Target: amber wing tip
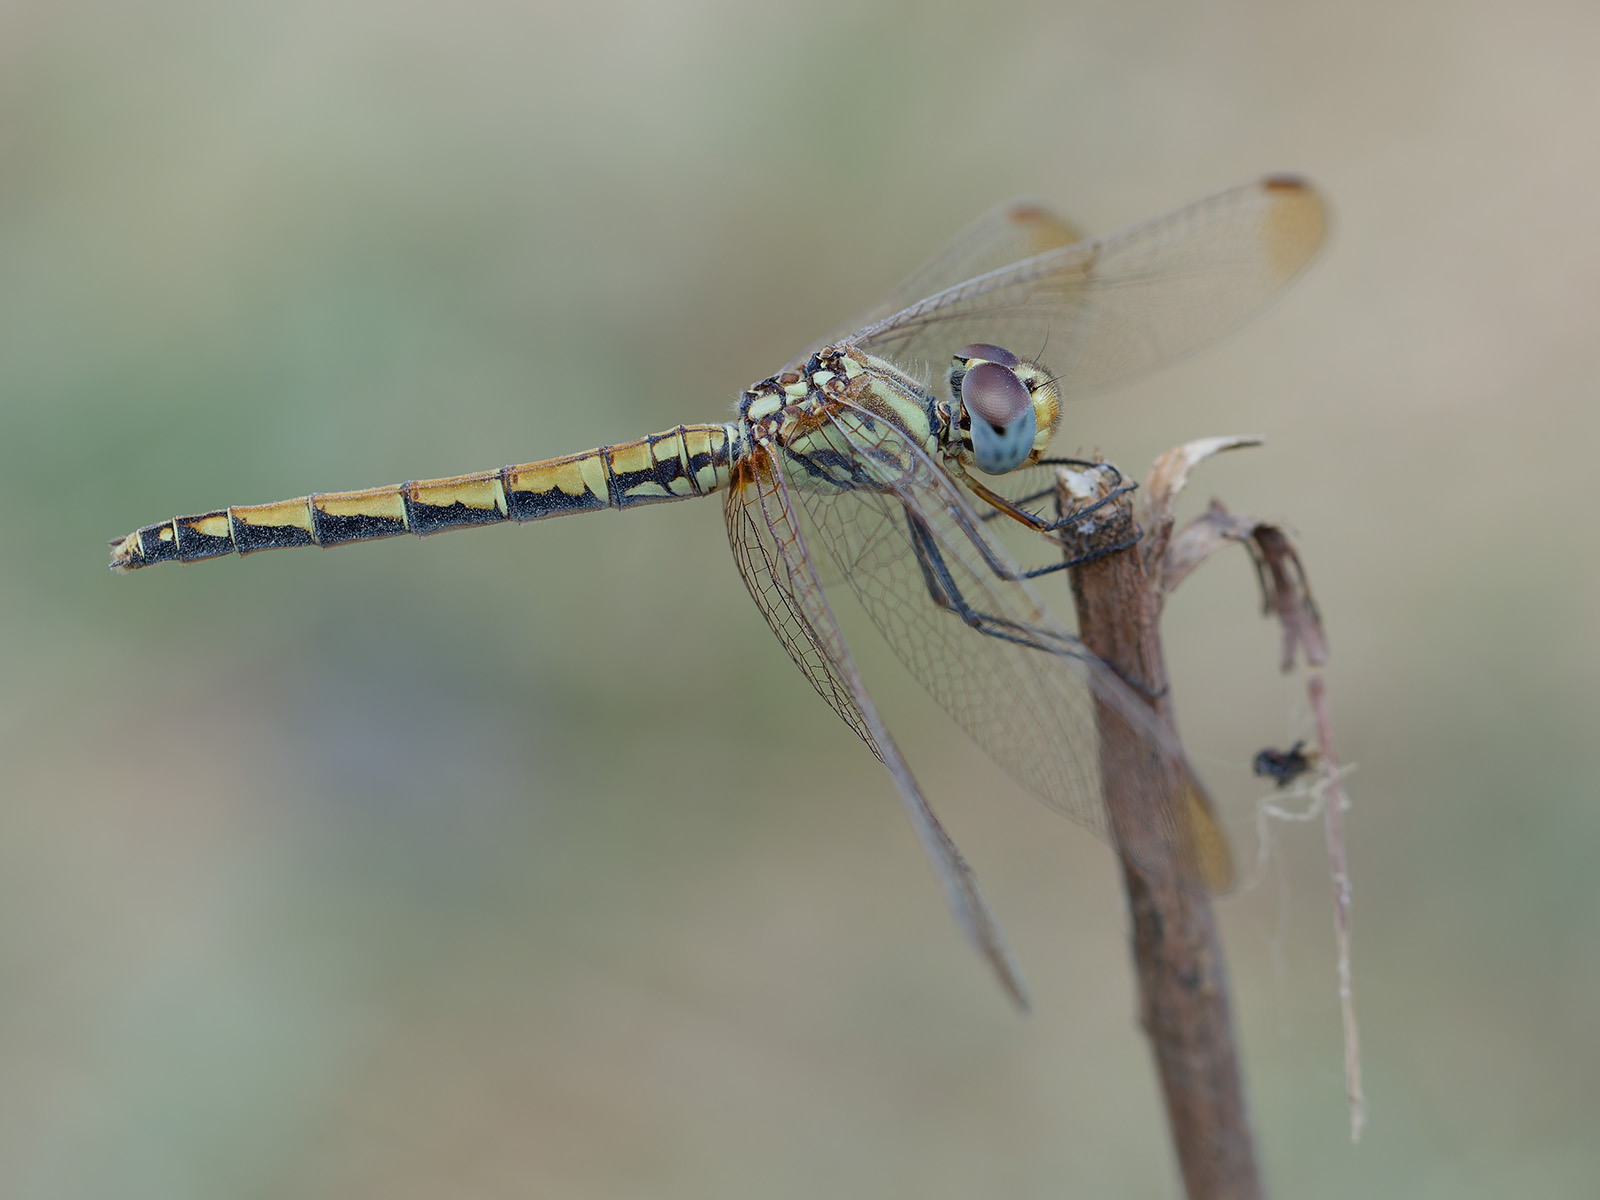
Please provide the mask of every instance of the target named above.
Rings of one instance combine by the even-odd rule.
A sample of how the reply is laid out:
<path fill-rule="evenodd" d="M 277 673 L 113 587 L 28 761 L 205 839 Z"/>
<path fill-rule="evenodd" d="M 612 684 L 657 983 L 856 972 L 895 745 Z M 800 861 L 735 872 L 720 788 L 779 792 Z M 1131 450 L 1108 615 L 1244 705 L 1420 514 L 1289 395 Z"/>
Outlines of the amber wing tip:
<path fill-rule="evenodd" d="M 1308 180 L 1290 173 L 1266 176 L 1259 184 L 1263 205 L 1262 248 L 1279 284 L 1286 283 L 1304 269 L 1324 241 L 1328 224 L 1327 207 L 1320 193 Z"/>
<path fill-rule="evenodd" d="M 1213 807 L 1203 791 L 1192 783 L 1184 789 L 1187 813 L 1188 833 L 1194 863 L 1207 890 L 1214 894 L 1223 894 L 1231 891 L 1237 880 L 1227 837 Z"/>
<path fill-rule="evenodd" d="M 1290 173 L 1281 173 L 1267 176 L 1262 179 L 1261 185 L 1264 190 L 1273 191 L 1277 190 L 1310 192 L 1315 190 L 1309 180 L 1302 176 Z"/>

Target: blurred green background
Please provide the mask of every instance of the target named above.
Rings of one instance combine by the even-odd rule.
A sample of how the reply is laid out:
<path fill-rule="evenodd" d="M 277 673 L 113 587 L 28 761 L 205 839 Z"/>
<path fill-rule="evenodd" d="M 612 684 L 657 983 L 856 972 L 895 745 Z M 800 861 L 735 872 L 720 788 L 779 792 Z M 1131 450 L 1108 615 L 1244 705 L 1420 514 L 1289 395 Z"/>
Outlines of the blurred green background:
<path fill-rule="evenodd" d="M 983 207 L 1028 192 L 1101 231 L 1275 169 L 1307 172 L 1335 205 L 1329 251 L 1283 306 L 1212 354 L 1068 411 L 1062 442 L 1140 469 L 1167 445 L 1206 434 L 1264 432 L 1269 445 L 1206 465 L 1193 492 L 1295 527 L 1333 638 L 1332 701 L 1351 780 L 1357 989 L 1372 1121 L 1359 1148 L 1346 1137 L 1327 872 L 1316 826 L 1287 828 L 1264 882 L 1221 905 L 1261 1152 L 1278 1196 L 1592 1196 L 1600 1175 L 1600 811 L 1593 782 L 1600 587 L 1590 509 L 1600 367 L 1600 9 L 1591 3 L 864 4 L 22 2 L 0 10 L 0 1194 L 11 1198 L 1169 1196 L 1177 1189 L 1151 1066 L 1135 1021 L 1119 883 L 1107 849 L 1019 793 L 865 640 L 859 648 L 912 761 L 979 873 L 1032 978 L 1037 1013 L 1019 1020 L 955 932 L 884 773 L 790 667 L 736 578 L 716 503 L 111 577 L 105 539 L 172 514 L 519 462 L 726 414 L 739 389 L 885 289 Z M 1308 731 L 1300 681 L 1283 681 L 1243 555 L 1226 555 L 1185 586 L 1165 624 L 1183 730 L 1252 859 L 1250 754 Z"/>

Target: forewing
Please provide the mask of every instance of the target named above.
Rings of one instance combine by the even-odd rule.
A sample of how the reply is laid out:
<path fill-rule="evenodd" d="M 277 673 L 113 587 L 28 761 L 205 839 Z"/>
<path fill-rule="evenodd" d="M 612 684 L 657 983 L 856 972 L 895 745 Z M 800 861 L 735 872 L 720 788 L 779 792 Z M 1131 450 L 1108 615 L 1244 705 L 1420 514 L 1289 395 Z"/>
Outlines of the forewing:
<path fill-rule="evenodd" d="M 1322 241 L 1327 219 L 1322 200 L 1308 184 L 1294 179 L 1272 178 L 1226 191 L 1121 231 L 1046 251 L 944 288 L 840 339 L 912 370 L 942 371 L 955 351 L 972 341 L 1000 344 L 1023 356 L 1040 355 L 1057 376 L 1064 397 L 1106 389 L 1209 346 L 1259 313 L 1306 266 Z"/>
<path fill-rule="evenodd" d="M 766 448 L 758 445 L 743 463 L 728 496 L 725 511 L 734 556 L 753 599 L 782 644 L 819 693 L 886 765 L 962 933 L 994 972 L 1003 989 L 1023 1011 L 1029 1007 L 1022 975 L 969 865 L 935 816 L 870 699 L 829 605 L 807 549 L 783 474 Z"/>
<path fill-rule="evenodd" d="M 1018 198 L 997 206 L 974 220 L 953 238 L 947 248 L 913 272 L 874 306 L 812 344 L 788 365 L 797 368 L 819 347 L 847 339 L 852 334 L 952 286 L 1010 264 L 1082 240 L 1081 231 L 1033 200 Z"/>
<path fill-rule="evenodd" d="M 857 464 L 858 486 L 834 492 L 796 490 L 816 554 L 829 556 L 906 668 L 993 759 L 1050 807 L 1113 841 L 1102 798 L 1102 774 L 1109 769 L 1129 773 L 1124 782 L 1149 794 L 1174 795 L 1174 779 L 1186 784 L 1193 802 L 1176 806 L 1159 828 L 1138 830 L 1140 844 L 1180 858 L 1211 886 L 1226 886 L 1231 873 L 1221 832 L 1213 826 L 1209 802 L 1174 735 L 1128 687 L 1051 613 L 1028 582 L 1013 577 L 1017 565 L 987 531 L 950 477 L 894 427 L 841 405 L 825 434 L 835 450 Z M 1101 754 L 1097 702 L 1108 706 L 1136 732 L 1140 752 L 1107 758 Z M 1122 847 L 1140 861 L 1138 846 Z"/>

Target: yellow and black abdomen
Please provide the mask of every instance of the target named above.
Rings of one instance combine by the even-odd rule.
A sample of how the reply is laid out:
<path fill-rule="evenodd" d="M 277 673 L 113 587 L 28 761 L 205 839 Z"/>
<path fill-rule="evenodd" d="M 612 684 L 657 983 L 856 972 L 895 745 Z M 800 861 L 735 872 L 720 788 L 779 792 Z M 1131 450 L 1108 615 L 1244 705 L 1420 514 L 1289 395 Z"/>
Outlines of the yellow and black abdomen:
<path fill-rule="evenodd" d="M 624 508 L 709 494 L 727 486 L 737 426 L 692 424 L 630 442 L 494 471 L 351 492 L 315 494 L 267 505 L 237 506 L 148 526 L 112 543 L 111 568 L 123 572 L 166 561 L 193 562 L 223 555 L 305 545 L 331 546 L 410 533 L 422 536 L 447 530 L 508 521 L 523 522 L 606 508 Z"/>

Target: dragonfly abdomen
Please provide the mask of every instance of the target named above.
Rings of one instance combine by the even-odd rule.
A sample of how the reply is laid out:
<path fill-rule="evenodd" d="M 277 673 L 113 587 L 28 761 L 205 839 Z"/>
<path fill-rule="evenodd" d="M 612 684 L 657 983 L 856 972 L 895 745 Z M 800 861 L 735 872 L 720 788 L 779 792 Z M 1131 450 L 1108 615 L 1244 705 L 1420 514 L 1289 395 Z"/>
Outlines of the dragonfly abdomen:
<path fill-rule="evenodd" d="M 625 443 L 488 472 L 347 492 L 321 493 L 265 505 L 233 507 L 144 527 L 112 543 L 111 569 L 123 572 L 167 561 L 194 562 L 229 554 L 306 545 L 333 546 L 412 533 L 421 536 L 452 529 L 511 521 L 519 523 L 582 512 L 683 499 L 717 491 L 728 485 L 736 425 L 687 425 Z"/>

